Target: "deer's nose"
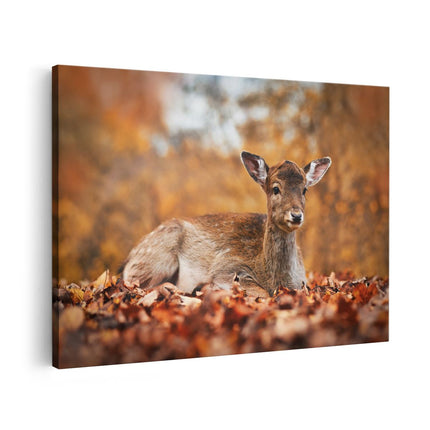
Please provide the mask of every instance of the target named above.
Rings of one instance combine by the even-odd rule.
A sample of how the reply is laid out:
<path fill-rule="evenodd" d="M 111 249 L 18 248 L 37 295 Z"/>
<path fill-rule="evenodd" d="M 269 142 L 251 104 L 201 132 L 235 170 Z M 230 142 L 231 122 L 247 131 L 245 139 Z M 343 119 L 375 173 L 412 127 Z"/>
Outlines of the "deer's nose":
<path fill-rule="evenodd" d="M 303 217 L 302 213 L 297 213 L 291 212 L 292 221 L 295 223 L 299 223 L 302 222 Z"/>

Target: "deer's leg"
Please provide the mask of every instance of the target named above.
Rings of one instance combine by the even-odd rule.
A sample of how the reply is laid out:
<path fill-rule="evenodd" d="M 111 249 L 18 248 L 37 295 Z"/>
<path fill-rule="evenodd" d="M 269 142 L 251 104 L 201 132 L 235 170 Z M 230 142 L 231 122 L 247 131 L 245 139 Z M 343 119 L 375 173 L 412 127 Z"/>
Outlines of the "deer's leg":
<path fill-rule="evenodd" d="M 173 220 L 159 226 L 158 228 L 144 237 L 141 241 L 130 253 L 127 259 L 123 272 L 123 279 L 128 282 L 139 281 L 141 287 L 148 288 L 168 281 L 173 283 L 177 282 L 179 271 L 179 257 L 178 259 L 179 246 L 183 232 L 182 226 L 177 220 Z"/>
<path fill-rule="evenodd" d="M 226 289 L 232 288 L 234 282 L 238 282 L 241 288 L 245 289 L 248 295 L 255 297 L 268 297 L 269 295 L 267 291 L 259 284 L 251 268 L 239 260 L 231 259 L 226 260 L 221 258 L 219 261 L 215 261 L 213 266 L 211 267 L 212 283 L 217 286 Z"/>
<path fill-rule="evenodd" d="M 241 287 L 245 290 L 248 296 L 257 298 L 259 297 L 266 298 L 270 297 L 270 296 L 269 292 L 257 283 L 252 280 L 245 277 L 246 278 L 240 279 L 239 278 L 239 283 Z"/>

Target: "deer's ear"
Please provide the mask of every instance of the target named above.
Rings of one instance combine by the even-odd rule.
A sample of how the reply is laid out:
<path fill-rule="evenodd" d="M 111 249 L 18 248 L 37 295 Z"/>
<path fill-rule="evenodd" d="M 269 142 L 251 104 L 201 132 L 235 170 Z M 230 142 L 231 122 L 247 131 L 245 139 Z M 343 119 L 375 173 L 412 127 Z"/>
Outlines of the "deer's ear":
<path fill-rule="evenodd" d="M 264 186 L 266 181 L 269 168 L 266 163 L 264 159 L 256 155 L 243 151 L 241 154 L 241 158 L 244 165 L 249 174 L 256 182 L 262 186 Z"/>
<path fill-rule="evenodd" d="M 310 187 L 318 183 L 322 178 L 327 171 L 331 164 L 331 157 L 325 157 L 324 158 L 318 159 L 312 161 L 303 168 L 306 175 L 306 187 Z"/>

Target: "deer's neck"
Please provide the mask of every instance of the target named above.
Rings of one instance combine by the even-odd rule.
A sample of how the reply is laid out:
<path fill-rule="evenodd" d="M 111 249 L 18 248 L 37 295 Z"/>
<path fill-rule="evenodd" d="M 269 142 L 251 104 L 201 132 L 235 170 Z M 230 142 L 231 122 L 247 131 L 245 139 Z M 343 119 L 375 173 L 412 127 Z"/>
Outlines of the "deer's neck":
<path fill-rule="evenodd" d="M 300 279 L 304 277 L 304 271 L 301 259 L 296 243 L 296 236 L 294 231 L 289 233 L 282 231 L 274 225 L 267 221 L 265 232 L 263 246 L 263 257 L 267 280 L 270 289 L 274 291 L 281 286 L 295 288 L 301 288 Z"/>

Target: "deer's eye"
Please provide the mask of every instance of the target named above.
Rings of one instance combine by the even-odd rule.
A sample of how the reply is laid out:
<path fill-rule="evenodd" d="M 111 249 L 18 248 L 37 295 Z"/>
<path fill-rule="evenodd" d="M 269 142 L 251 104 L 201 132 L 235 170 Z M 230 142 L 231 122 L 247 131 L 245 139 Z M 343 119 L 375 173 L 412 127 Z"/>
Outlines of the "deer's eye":
<path fill-rule="evenodd" d="M 306 186 L 303 191 L 303 195 L 305 195 L 307 191 L 307 190 Z"/>
<path fill-rule="evenodd" d="M 273 193 L 276 195 L 280 193 L 280 191 L 279 187 L 275 186 L 273 189 Z"/>

